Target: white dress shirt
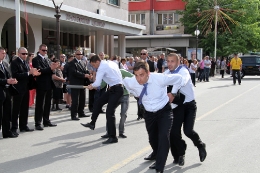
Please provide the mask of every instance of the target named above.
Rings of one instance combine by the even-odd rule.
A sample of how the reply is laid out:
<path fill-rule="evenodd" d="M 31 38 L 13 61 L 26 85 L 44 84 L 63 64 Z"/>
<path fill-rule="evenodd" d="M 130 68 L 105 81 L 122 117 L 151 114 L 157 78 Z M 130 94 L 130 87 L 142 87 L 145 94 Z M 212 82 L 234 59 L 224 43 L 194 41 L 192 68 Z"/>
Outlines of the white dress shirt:
<path fill-rule="evenodd" d="M 167 75 L 159 73 L 150 73 L 148 81 L 147 90 L 147 94 L 148 95 L 144 94 L 142 99 L 142 103 L 146 111 L 153 112 L 157 111 L 161 109 L 169 102 L 169 98 L 167 94 L 167 86 L 170 85 L 175 85 L 172 89 L 172 93 L 176 93 L 179 89 L 184 83 L 182 78 L 181 75 L 177 74 L 171 74 Z M 144 86 L 139 84 L 136 79 L 135 77 L 130 78 L 126 77 L 123 81 L 125 88 L 136 97 L 139 97 L 141 93 Z"/>
<path fill-rule="evenodd" d="M 182 67 L 177 74 L 180 74 L 182 76 L 184 84 L 180 89 L 180 93 L 181 93 L 186 96 L 185 97 L 184 103 L 189 102 L 193 100 L 195 100 L 194 87 L 192 83 L 190 75 L 188 70 L 184 67 Z M 168 70 L 170 69 L 166 70 L 163 74 L 171 74 L 170 70 Z M 178 107 L 176 106 L 178 105 L 171 103 L 171 104 L 172 108 Z M 170 84 L 173 85 L 174 88 L 174 84 Z"/>
<path fill-rule="evenodd" d="M 97 70 L 96 76 L 96 80 L 95 81 L 92 85 L 94 87 L 99 87 L 101 85 L 102 79 L 111 87 L 117 84 L 123 84 L 122 80 L 122 76 L 118 66 L 118 64 L 117 64 L 112 61 L 101 61 L 99 66 Z"/>

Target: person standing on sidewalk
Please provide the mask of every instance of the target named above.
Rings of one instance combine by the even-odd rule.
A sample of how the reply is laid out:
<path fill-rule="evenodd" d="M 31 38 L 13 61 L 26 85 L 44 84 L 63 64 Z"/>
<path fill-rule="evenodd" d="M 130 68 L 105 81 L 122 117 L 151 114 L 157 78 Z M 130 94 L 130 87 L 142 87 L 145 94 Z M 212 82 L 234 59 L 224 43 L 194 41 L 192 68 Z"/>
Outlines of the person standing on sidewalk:
<path fill-rule="evenodd" d="M 209 60 L 209 56 L 206 56 L 204 62 L 204 70 L 205 78 L 206 82 L 209 82 L 209 75 L 211 67 L 211 61 Z"/>
<path fill-rule="evenodd" d="M 41 125 L 43 119 L 43 123 L 44 127 L 53 127 L 57 126 L 56 124 L 52 124 L 49 118 L 51 105 L 52 90 L 55 86 L 52 80 L 53 70 L 57 68 L 59 64 L 50 62 L 49 61 L 46 56 L 47 54 L 48 49 L 46 45 L 42 43 L 39 47 L 39 52 L 37 56 L 32 60 L 32 64 L 34 68 L 38 69 L 41 74 L 41 75 L 37 76 L 36 79 L 36 85 L 37 83 L 36 90 L 36 96 L 35 117 L 35 129 L 38 130 L 43 130 L 42 126 Z"/>
<path fill-rule="evenodd" d="M 242 60 L 239 58 L 237 53 L 234 53 L 234 57 L 232 59 L 230 63 L 230 69 L 232 69 L 233 83 L 235 86 L 236 82 L 236 75 L 237 73 L 237 77 L 239 85 L 241 85 L 241 77 L 240 73 L 242 69 Z"/>
<path fill-rule="evenodd" d="M 28 118 L 29 98 L 29 83 L 34 80 L 34 76 L 39 76 L 40 74 L 36 68 L 30 68 L 29 65 L 26 60 L 27 58 L 28 52 L 26 48 L 21 46 L 18 50 L 18 58 L 17 58 L 11 62 L 11 68 L 12 76 L 17 79 L 18 83 L 14 85 L 20 94 L 13 96 L 13 105 L 15 105 L 15 109 L 13 109 L 12 114 L 12 127 L 11 129 L 14 135 L 19 135 L 17 132 L 18 126 L 18 116 L 19 118 L 19 126 L 20 132 L 30 132 L 35 130 L 31 129 L 27 126 L 28 122 Z"/>

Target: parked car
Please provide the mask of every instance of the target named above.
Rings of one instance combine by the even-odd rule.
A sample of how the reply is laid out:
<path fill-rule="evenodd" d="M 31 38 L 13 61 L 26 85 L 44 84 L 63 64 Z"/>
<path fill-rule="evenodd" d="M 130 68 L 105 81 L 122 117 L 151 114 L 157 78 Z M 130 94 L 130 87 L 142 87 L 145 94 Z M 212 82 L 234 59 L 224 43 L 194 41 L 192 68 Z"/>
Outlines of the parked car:
<path fill-rule="evenodd" d="M 241 58 L 242 61 L 242 65 L 241 78 L 245 77 L 243 76 L 254 75 L 260 75 L 260 56 L 258 55 L 246 55 L 238 57 Z M 230 74 L 230 66 L 227 66 L 226 74 Z"/>

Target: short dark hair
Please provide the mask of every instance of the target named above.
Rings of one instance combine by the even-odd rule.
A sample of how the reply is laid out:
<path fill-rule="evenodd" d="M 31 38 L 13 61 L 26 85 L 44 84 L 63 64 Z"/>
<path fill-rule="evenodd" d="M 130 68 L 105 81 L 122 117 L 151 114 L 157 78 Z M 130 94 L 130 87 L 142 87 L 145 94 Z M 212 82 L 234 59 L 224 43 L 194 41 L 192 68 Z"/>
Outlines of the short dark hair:
<path fill-rule="evenodd" d="M 0 46 L 0 51 L 3 50 L 5 51 L 5 48 L 1 47 Z"/>
<path fill-rule="evenodd" d="M 39 47 L 40 50 L 42 47 L 47 47 L 47 45 L 43 44 L 42 43 Z"/>
<path fill-rule="evenodd" d="M 140 69 L 144 69 L 148 74 L 149 70 L 149 66 L 147 62 L 142 60 L 137 62 L 136 62 L 134 66 L 133 71 L 138 71 Z"/>
<path fill-rule="evenodd" d="M 55 58 L 51 61 L 53 62 L 57 63 L 55 62 L 59 62 L 61 61 L 57 58 Z"/>
<path fill-rule="evenodd" d="M 73 58 L 75 56 L 72 54 L 71 53 L 68 57 L 68 59 Z"/>
<path fill-rule="evenodd" d="M 95 55 L 91 57 L 90 60 L 90 64 L 91 62 L 96 63 L 97 61 L 101 61 L 100 57 L 97 55 Z"/>

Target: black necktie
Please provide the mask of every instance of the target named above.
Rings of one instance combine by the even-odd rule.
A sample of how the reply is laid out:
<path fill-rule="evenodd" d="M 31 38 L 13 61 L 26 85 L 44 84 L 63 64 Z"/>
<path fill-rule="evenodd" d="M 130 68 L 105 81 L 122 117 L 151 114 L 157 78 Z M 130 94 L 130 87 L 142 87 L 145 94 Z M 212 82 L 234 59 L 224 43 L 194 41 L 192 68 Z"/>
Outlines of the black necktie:
<path fill-rule="evenodd" d="M 26 61 L 23 60 L 23 63 L 27 70 L 28 72 L 29 70 L 29 69 L 27 65 Z"/>
<path fill-rule="evenodd" d="M 2 62 L 1 65 L 3 71 L 5 75 L 5 78 L 7 78 L 7 74 L 8 74 Z"/>

